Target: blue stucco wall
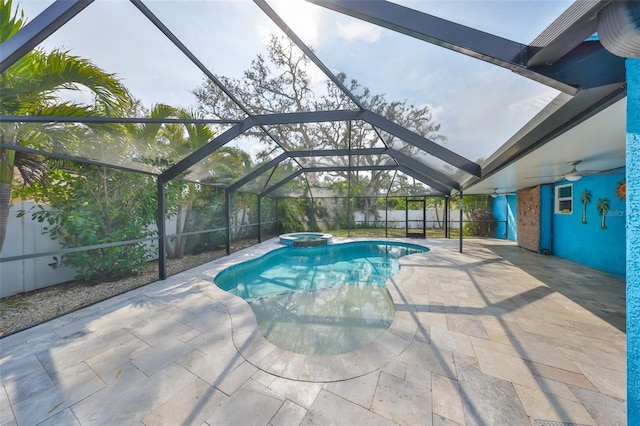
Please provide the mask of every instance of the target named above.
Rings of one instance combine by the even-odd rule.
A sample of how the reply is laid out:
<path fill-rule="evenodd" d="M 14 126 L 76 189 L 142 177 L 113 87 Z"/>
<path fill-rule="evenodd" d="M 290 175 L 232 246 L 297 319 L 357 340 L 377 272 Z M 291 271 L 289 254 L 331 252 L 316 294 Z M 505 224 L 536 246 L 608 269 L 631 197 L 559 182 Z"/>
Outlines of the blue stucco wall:
<path fill-rule="evenodd" d="M 496 238 L 507 239 L 513 241 L 517 241 L 517 198 L 515 194 L 508 194 L 504 195 L 498 196 L 493 200 L 493 212 L 498 222 L 495 235 Z"/>
<path fill-rule="evenodd" d="M 626 212 L 627 234 L 626 244 L 627 256 L 627 287 L 626 291 L 627 301 L 627 412 L 629 425 L 640 425 L 640 160 L 640 59 L 626 59 L 627 72 L 627 121 L 626 154 L 627 199 Z"/>
<path fill-rule="evenodd" d="M 625 232 L 625 213 L 626 203 L 617 198 L 615 190 L 619 182 L 624 178 L 624 168 L 617 171 L 622 174 L 616 175 L 599 175 L 587 176 L 573 183 L 573 214 L 553 214 L 553 254 L 600 270 L 620 276 L 624 276 L 626 267 Z M 608 229 L 601 229 L 601 217 L 596 207 L 598 198 L 605 198 L 609 200 L 610 211 L 605 217 L 605 225 Z M 586 188 L 591 194 L 591 201 L 586 204 L 586 224 L 582 224 L 582 211 L 581 194 Z M 554 211 L 553 202 L 546 211 Z M 563 185 L 568 183 L 563 181 L 556 185 Z"/>

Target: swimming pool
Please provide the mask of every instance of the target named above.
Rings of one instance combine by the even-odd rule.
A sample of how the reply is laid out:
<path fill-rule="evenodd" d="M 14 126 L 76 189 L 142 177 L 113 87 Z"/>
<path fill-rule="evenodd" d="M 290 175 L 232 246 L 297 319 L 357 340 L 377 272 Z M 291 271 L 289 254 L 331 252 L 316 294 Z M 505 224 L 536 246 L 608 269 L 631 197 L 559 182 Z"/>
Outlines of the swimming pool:
<path fill-rule="evenodd" d="M 368 344 L 385 332 L 393 320 L 395 310 L 393 302 L 385 286 L 386 280 L 399 271 L 399 257 L 427 251 L 426 247 L 407 243 L 368 241 L 334 244 L 329 246 L 300 248 L 289 247 L 275 250 L 257 259 L 227 268 L 218 274 L 214 280 L 217 286 L 246 300 L 254 311 L 260 330 L 265 338 L 278 347 L 297 353 L 317 355 L 332 355 L 348 352 Z"/>

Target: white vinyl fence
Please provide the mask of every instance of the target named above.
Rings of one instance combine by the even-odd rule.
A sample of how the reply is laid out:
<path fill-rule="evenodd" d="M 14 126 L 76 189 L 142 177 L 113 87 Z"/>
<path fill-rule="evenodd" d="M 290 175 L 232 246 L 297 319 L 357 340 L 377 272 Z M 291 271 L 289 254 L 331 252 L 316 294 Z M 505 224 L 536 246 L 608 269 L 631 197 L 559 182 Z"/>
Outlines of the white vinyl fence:
<path fill-rule="evenodd" d="M 75 274 L 74 269 L 67 267 L 54 269 L 48 264 L 53 262 L 53 255 L 0 263 L 0 297 L 5 297 L 19 293 L 29 291 L 72 280 Z M 2 258 L 7 258 L 35 253 L 50 252 L 60 250 L 59 243 L 42 234 L 44 224 L 32 220 L 29 213 L 20 218 L 17 217 L 18 212 L 23 209 L 27 211 L 33 206 L 34 202 L 25 202 L 12 205 L 10 210 L 5 241 L 1 252 Z"/>
<path fill-rule="evenodd" d="M 43 256 L 6 262 L 0 262 L 0 298 L 39 289 L 73 280 L 76 271 L 71 267 L 60 267 L 54 268 L 48 265 L 53 262 L 53 254 Z M 7 233 L 0 257 L 8 258 L 38 253 L 56 252 L 62 249 L 57 241 L 51 239 L 48 234 L 43 234 L 43 224 L 33 220 L 30 211 L 35 203 L 28 201 L 11 205 L 7 227 Z M 157 241 L 147 242 L 148 252 L 147 261 L 158 259 Z M 176 216 L 167 219 L 165 223 L 167 234 L 176 234 Z M 28 212 L 22 217 L 18 219 L 17 214 L 21 210 Z M 149 229 L 157 230 L 155 224 Z M 240 211 L 236 222 L 240 222 Z M 60 254 L 54 255 L 59 258 Z"/>
<path fill-rule="evenodd" d="M 379 210 L 379 224 L 384 225 L 386 219 L 389 223 L 388 228 L 405 228 L 405 222 L 407 218 L 405 210 L 386 210 L 386 216 L 384 210 Z M 427 208 L 425 212 L 426 228 L 437 228 L 439 222 L 441 228 L 444 228 L 444 208 L 438 208 L 438 218 L 434 208 Z M 450 211 L 450 225 L 451 229 L 459 229 L 459 210 Z M 409 221 L 422 221 L 422 210 L 409 210 L 408 217 Z M 354 221 L 358 224 L 366 222 L 364 212 L 356 211 L 354 214 Z M 370 224 L 374 218 L 369 218 Z"/>

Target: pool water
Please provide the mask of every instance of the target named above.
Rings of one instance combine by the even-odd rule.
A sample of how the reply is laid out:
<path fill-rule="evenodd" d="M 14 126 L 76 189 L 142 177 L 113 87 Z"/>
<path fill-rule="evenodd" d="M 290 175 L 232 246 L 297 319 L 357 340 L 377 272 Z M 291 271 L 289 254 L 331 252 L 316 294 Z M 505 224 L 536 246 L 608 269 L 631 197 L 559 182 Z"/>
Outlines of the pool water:
<path fill-rule="evenodd" d="M 391 324 L 396 309 L 385 285 L 386 280 L 399 271 L 399 257 L 429 250 L 419 245 L 384 242 L 354 242 L 318 247 L 277 249 L 258 259 L 230 267 L 223 271 L 214 280 L 219 287 L 248 301 L 255 314 L 261 331 L 265 338 L 278 347 L 298 353 L 321 355 L 337 354 L 351 351 L 370 343 L 382 334 Z"/>

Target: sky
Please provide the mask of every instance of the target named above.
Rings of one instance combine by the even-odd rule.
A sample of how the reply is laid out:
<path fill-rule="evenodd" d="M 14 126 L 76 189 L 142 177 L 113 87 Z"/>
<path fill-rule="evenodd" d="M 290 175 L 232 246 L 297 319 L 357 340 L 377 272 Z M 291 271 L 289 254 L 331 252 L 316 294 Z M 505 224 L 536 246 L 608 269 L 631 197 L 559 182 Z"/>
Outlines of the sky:
<path fill-rule="evenodd" d="M 441 133 L 447 138 L 446 147 L 474 161 L 489 156 L 557 95 L 557 91 L 500 68 L 299 0 L 266 0 L 310 47 L 333 73 L 343 72 L 376 94 L 384 94 L 387 100 L 405 101 L 416 106 L 429 105 L 435 121 L 441 124 Z M 156 28 L 128 0 L 97 0 L 42 43 L 46 49 L 65 48 L 72 54 L 88 58 L 107 71 L 117 73 L 131 92 L 147 106 L 160 102 L 191 107 L 196 101 L 191 91 L 202 83 L 204 75 Z M 270 33 L 281 32 L 251 0 L 145 0 L 146 4 L 169 28 L 214 74 L 240 78 L 257 54 L 265 54 L 264 43 Z M 564 0 L 543 0 L 477 1 L 445 0 L 436 1 L 396 0 L 402 5 L 526 44 L 532 40 L 572 3 Z M 33 18 L 53 1 L 23 0 L 20 4 L 27 18 Z M 313 66 L 308 72 L 319 85 L 326 77 Z"/>

